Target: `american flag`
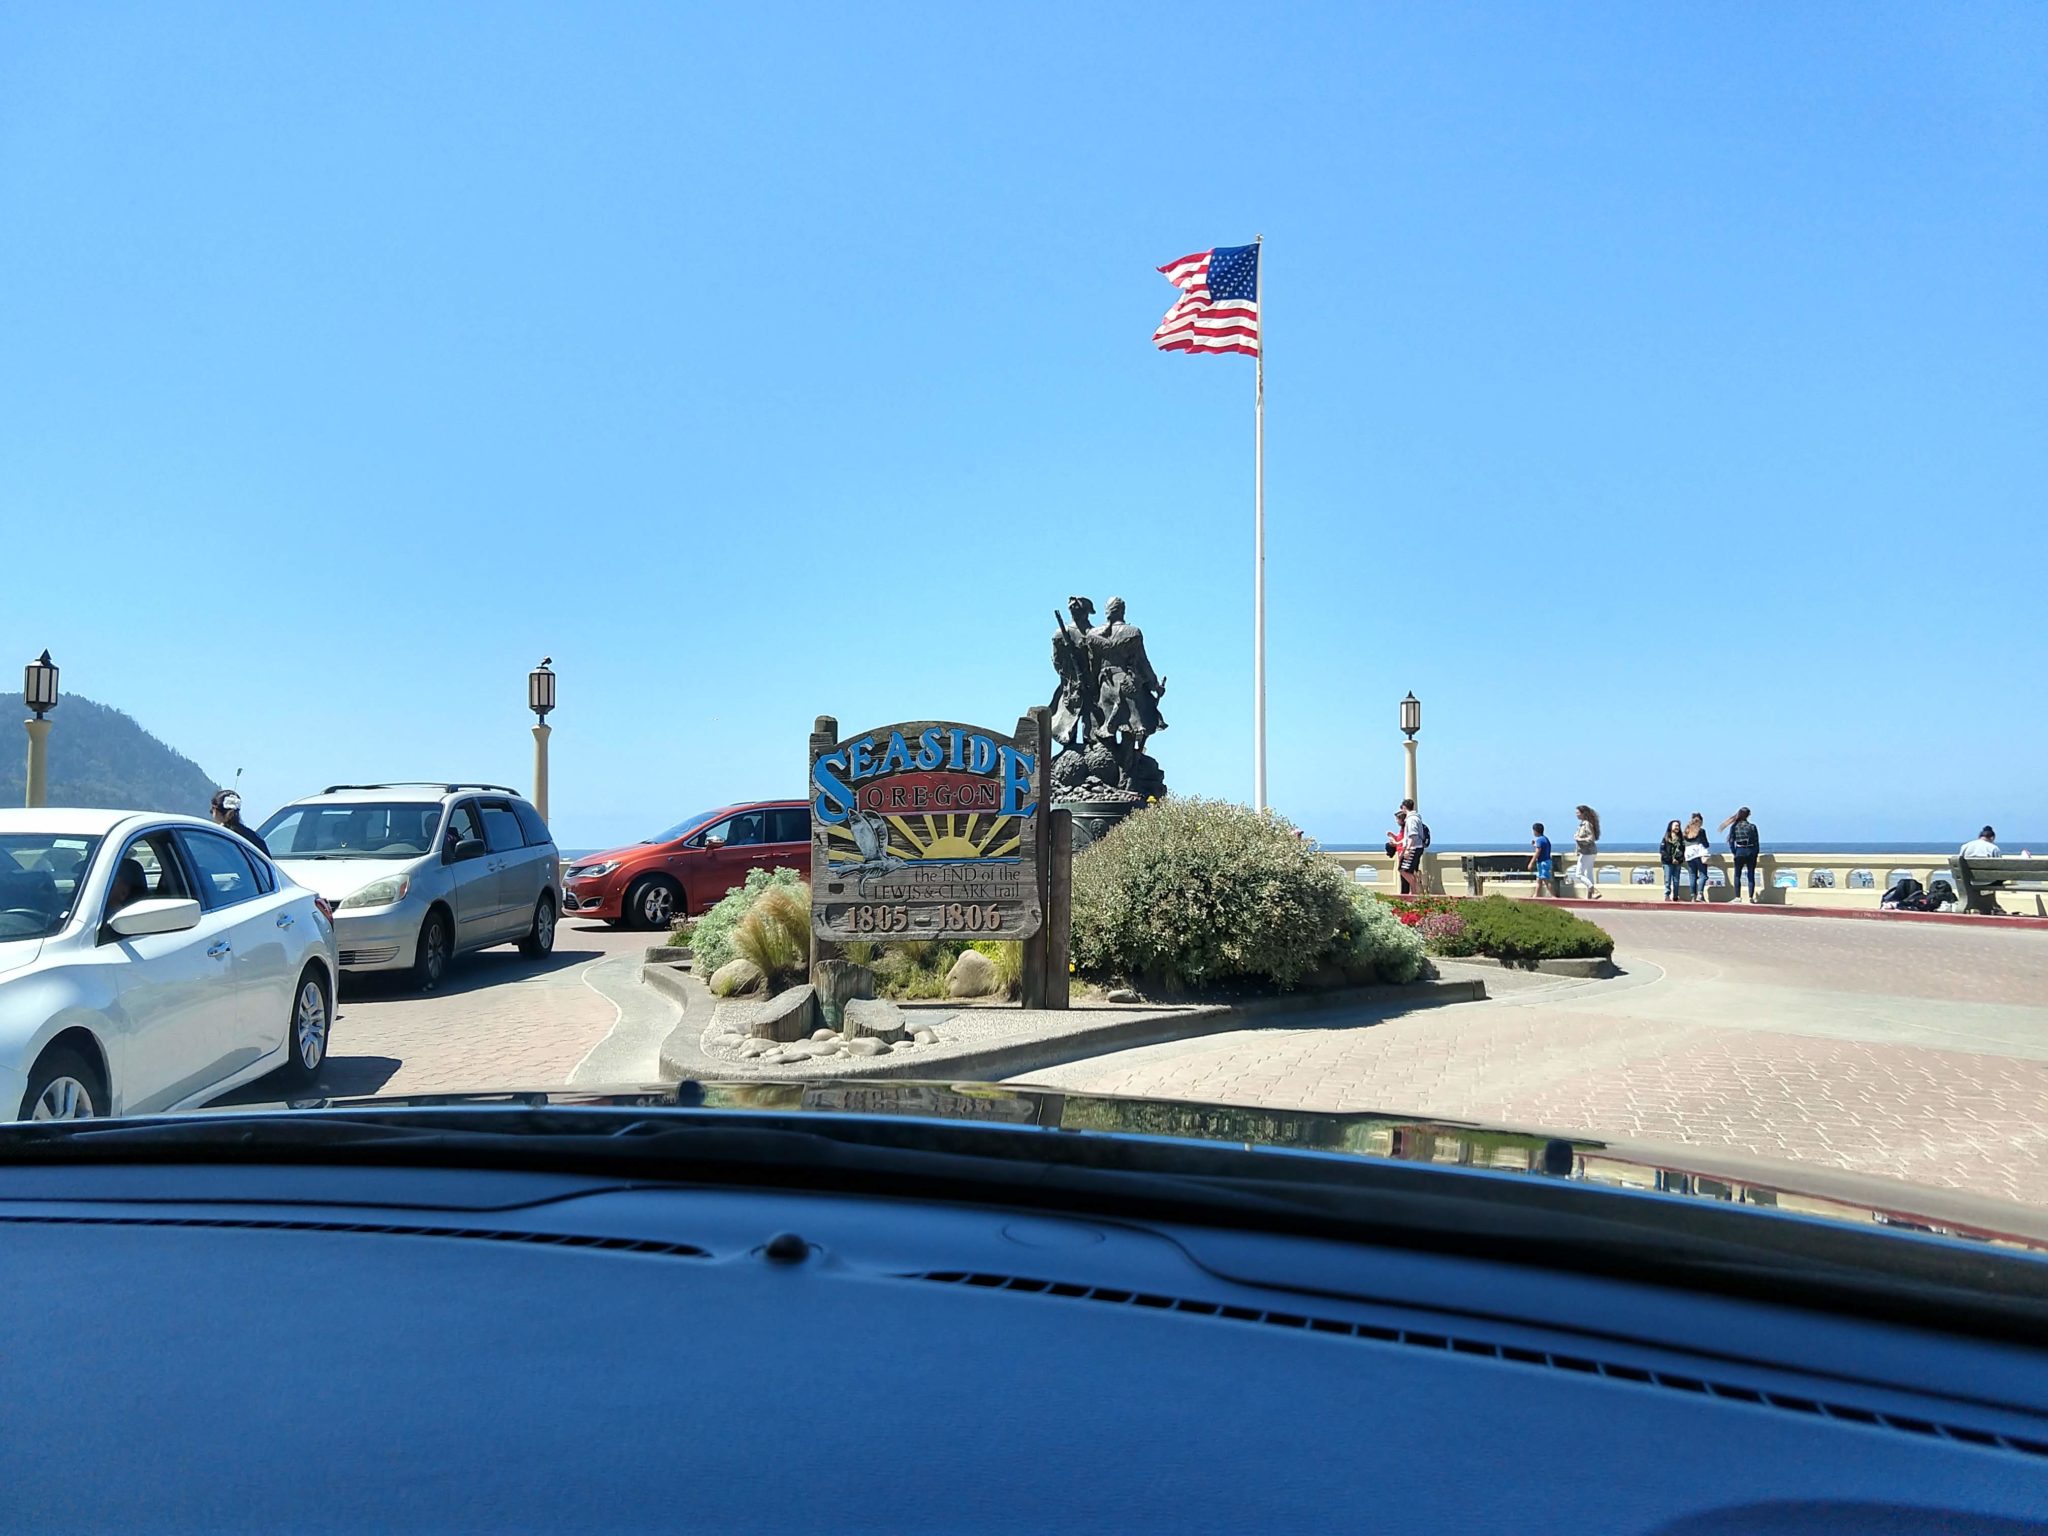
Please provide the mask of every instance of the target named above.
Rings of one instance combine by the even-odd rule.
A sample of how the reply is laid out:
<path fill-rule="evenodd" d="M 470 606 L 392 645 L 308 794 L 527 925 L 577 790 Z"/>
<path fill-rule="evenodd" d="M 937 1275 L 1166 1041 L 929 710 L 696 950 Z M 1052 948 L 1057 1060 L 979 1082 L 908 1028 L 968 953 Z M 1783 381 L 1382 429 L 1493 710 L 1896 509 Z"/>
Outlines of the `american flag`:
<path fill-rule="evenodd" d="M 1258 245 L 1219 247 L 1182 258 L 1158 269 L 1181 291 L 1181 298 L 1170 308 L 1152 338 L 1159 349 L 1201 353 L 1236 352 L 1255 356 L 1259 353 Z"/>

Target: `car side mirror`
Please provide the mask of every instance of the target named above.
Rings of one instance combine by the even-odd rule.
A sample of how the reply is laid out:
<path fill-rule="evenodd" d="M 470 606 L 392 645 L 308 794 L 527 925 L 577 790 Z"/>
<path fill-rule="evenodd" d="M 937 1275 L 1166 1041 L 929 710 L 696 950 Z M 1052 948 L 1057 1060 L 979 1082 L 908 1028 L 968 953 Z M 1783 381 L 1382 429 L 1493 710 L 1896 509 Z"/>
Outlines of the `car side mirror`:
<path fill-rule="evenodd" d="M 486 851 L 485 842 L 474 837 L 457 840 L 449 851 L 448 862 L 453 863 L 466 861 L 483 856 Z"/>
<path fill-rule="evenodd" d="M 706 851 L 716 851 L 726 846 L 726 839 L 718 837 L 706 837 L 702 845 Z"/>
<path fill-rule="evenodd" d="M 187 931 L 196 927 L 200 921 L 201 909 L 198 901 L 188 898 L 146 898 L 129 903 L 110 918 L 107 925 L 122 938 Z"/>

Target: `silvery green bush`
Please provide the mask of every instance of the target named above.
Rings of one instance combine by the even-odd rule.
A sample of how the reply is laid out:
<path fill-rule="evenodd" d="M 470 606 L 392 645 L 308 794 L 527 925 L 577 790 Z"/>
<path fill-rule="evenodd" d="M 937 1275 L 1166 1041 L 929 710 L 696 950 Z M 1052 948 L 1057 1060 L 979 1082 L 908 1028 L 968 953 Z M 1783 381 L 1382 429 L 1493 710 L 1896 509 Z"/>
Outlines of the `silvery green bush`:
<path fill-rule="evenodd" d="M 688 939 L 694 975 L 706 978 L 736 955 L 731 940 L 733 931 L 763 891 L 772 886 L 804 887 L 802 874 L 787 868 L 768 870 L 757 868 L 749 871 L 742 884 L 733 887 L 690 928 Z"/>
<path fill-rule="evenodd" d="M 1218 801 L 1171 798 L 1134 813 L 1073 861 L 1073 952 L 1077 971 L 1092 977 L 1122 976 L 1155 988 L 1194 988 L 1264 982 L 1289 988 L 1319 969 L 1359 923 L 1345 872 L 1278 816 Z"/>
<path fill-rule="evenodd" d="M 1405 984 L 1416 979 L 1425 964 L 1426 941 L 1415 929 L 1403 924 L 1395 910 L 1372 893 L 1359 889 L 1354 882 L 1349 892 L 1352 913 L 1345 931 L 1333 946 L 1331 961 L 1361 979 L 1369 975 L 1390 983 Z"/>

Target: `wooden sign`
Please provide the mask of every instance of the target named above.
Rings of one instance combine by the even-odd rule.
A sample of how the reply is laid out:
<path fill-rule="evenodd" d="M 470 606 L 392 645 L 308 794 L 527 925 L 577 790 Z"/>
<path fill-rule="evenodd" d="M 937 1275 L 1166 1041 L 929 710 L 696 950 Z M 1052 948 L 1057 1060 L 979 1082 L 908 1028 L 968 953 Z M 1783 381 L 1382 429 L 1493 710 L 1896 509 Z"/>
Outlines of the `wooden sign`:
<path fill-rule="evenodd" d="M 961 938 L 1026 939 L 1042 926 L 1043 762 L 1041 726 L 1026 716 L 1011 734 L 951 721 L 918 721 L 887 725 L 838 740 L 836 720 L 820 716 L 810 746 L 812 920 L 815 935 L 828 941 Z"/>

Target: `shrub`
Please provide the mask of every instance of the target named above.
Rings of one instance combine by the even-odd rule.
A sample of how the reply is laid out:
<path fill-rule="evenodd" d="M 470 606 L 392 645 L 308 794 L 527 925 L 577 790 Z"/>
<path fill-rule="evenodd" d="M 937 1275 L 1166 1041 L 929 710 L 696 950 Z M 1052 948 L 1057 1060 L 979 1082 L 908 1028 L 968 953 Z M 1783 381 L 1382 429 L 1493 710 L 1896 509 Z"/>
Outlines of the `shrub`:
<path fill-rule="evenodd" d="M 1073 952 L 1078 971 L 1096 977 L 1120 975 L 1170 990 L 1246 981 L 1291 986 L 1317 968 L 1339 934 L 1350 931 L 1354 909 L 1343 869 L 1308 843 L 1283 818 L 1220 802 L 1173 797 L 1132 814 L 1073 861 Z"/>
<path fill-rule="evenodd" d="M 1354 887 L 1348 893 L 1352 910 L 1348 922 L 1332 944 L 1328 957 L 1331 963 L 1356 976 L 1372 976 L 1382 981 L 1405 985 L 1421 974 L 1426 950 L 1423 939 L 1404 923 L 1389 904 Z"/>
<path fill-rule="evenodd" d="M 796 983 L 808 970 L 810 955 L 810 913 L 808 901 L 784 884 L 769 884 L 731 932 L 730 943 L 736 955 L 751 962 L 763 975 L 766 990 L 770 995 Z"/>
<path fill-rule="evenodd" d="M 1475 952 L 1475 942 L 1463 917 L 1456 912 L 1433 912 L 1420 917 L 1414 927 L 1429 953 L 1444 956 L 1465 956 Z"/>
<path fill-rule="evenodd" d="M 1495 896 L 1464 900 L 1458 909 L 1476 951 L 1512 964 L 1529 965 L 1539 960 L 1562 958 L 1606 958 L 1612 955 L 1613 941 L 1608 932 L 1564 909 Z"/>
<path fill-rule="evenodd" d="M 905 940 L 879 945 L 880 954 L 872 961 L 879 996 L 900 1000 L 940 999 L 946 996 L 945 974 L 962 946 L 955 943 L 927 940 Z"/>
<path fill-rule="evenodd" d="M 764 890 L 771 886 L 804 887 L 804 880 L 795 870 L 783 868 L 773 870 L 755 869 L 749 871 L 741 885 L 730 888 L 722 898 L 696 922 L 690 933 L 694 974 L 706 977 L 735 956 L 731 940 L 733 931 Z"/>

